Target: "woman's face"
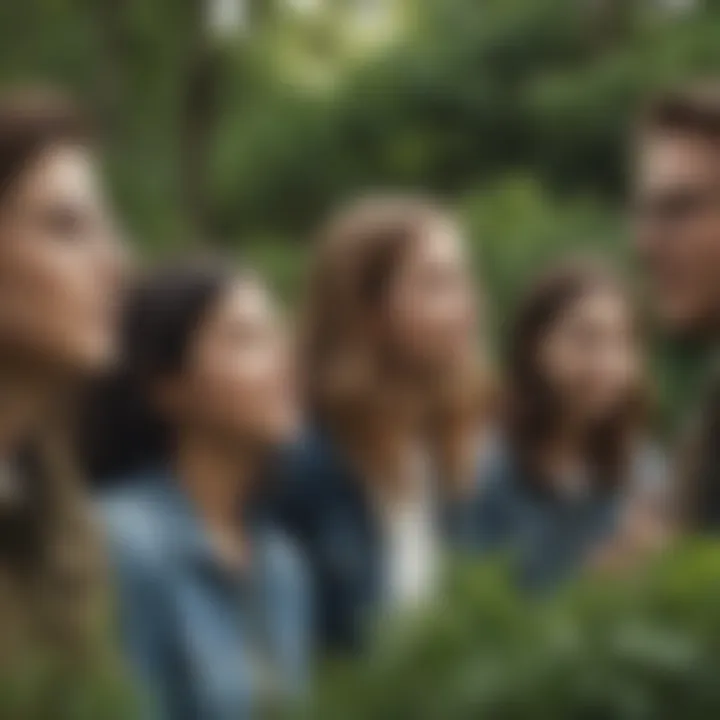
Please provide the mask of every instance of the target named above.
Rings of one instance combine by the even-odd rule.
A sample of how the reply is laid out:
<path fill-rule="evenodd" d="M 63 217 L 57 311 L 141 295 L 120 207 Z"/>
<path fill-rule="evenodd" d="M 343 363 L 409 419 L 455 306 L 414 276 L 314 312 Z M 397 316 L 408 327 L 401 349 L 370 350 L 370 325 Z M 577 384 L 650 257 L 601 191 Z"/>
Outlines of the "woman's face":
<path fill-rule="evenodd" d="M 463 239 L 454 224 L 437 222 L 433 227 L 428 227 L 424 235 L 413 246 L 402 262 L 388 293 L 383 331 L 385 343 L 402 368 L 425 375 L 445 372 L 468 360 L 477 350 L 477 299 L 469 269 L 469 264 Z"/>
<path fill-rule="evenodd" d="M 92 153 L 88 148 L 67 144 L 46 149 L 25 167 L 0 201 L 0 348 L 6 361 L 18 362 L 20 366 L 74 374 L 100 370 L 115 358 L 116 350 L 116 318 L 122 277 L 123 257 L 102 192 Z"/>
<path fill-rule="evenodd" d="M 616 292 L 598 289 L 587 293 L 569 305 L 548 331 L 538 350 L 541 373 L 572 421 L 583 424 L 601 421 L 623 405 L 640 382 L 641 366 L 641 354 L 629 307 L 625 299 Z"/>
<path fill-rule="evenodd" d="M 293 370 L 286 334 L 269 293 L 262 283 L 253 279 L 240 281 L 224 293 L 197 329 L 178 388 L 180 401 L 181 421 L 236 444 L 271 445 L 287 439 L 296 429 L 299 419 Z"/>

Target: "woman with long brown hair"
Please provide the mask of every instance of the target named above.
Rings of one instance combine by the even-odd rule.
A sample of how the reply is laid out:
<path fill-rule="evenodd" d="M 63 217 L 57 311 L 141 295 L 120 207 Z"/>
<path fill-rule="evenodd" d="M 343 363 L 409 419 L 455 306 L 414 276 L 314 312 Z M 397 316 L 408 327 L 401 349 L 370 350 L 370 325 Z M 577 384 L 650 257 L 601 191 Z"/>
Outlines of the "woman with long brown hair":
<path fill-rule="evenodd" d="M 610 548 L 620 549 L 619 536 L 642 531 L 651 511 L 659 511 L 665 471 L 663 461 L 648 443 L 647 406 L 642 342 L 631 299 L 617 277 L 602 265 L 589 259 L 567 261 L 540 276 L 524 297 L 511 330 L 507 363 L 507 404 L 502 437 L 484 469 L 475 520 L 475 539 L 482 550 L 507 551 L 519 565 L 520 582 L 532 587 L 550 587 L 577 573 L 584 564 L 599 562 Z"/>
<path fill-rule="evenodd" d="M 323 645 L 344 651 L 362 643 L 366 621 L 382 606 L 414 605 L 427 596 L 435 585 L 442 548 L 450 533 L 461 533 L 460 513 L 454 513 L 473 489 L 475 460 L 482 439 L 485 384 L 479 369 L 477 302 L 462 234 L 450 215 L 431 201 L 415 197 L 388 197 L 361 200 L 330 220 L 318 242 L 310 281 L 301 351 L 301 369 L 311 428 L 289 456 L 281 510 L 285 523 L 304 547 L 314 574 L 318 605 L 318 631 Z"/>
<path fill-rule="evenodd" d="M 51 91 L 25 91 L 0 98 L 0 636 L 0 663 L 10 658 L 15 666 L 23 655 L 58 651 L 66 660 L 94 647 L 102 593 L 92 536 L 68 451 L 68 403 L 79 382 L 109 365 L 116 354 L 114 318 L 122 266 L 113 222 L 101 190 L 92 133 L 85 119 L 69 100 Z"/>

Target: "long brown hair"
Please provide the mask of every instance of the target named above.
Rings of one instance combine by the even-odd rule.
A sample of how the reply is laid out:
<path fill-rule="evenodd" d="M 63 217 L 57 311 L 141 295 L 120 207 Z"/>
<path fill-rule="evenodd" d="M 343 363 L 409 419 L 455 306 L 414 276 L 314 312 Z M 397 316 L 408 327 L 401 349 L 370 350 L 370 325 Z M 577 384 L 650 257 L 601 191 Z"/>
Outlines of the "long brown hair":
<path fill-rule="evenodd" d="M 540 466 L 541 455 L 560 427 L 562 411 L 555 393 L 540 368 L 539 347 L 564 311 L 587 295 L 598 291 L 615 293 L 626 299 L 629 312 L 633 313 L 633 305 L 627 291 L 616 274 L 602 263 L 592 258 L 574 258 L 552 268 L 538 278 L 521 301 L 508 343 L 506 393 L 506 423 L 511 444 L 529 477 L 542 484 L 547 480 Z M 645 422 L 647 405 L 647 389 L 642 385 L 632 390 L 614 414 L 590 430 L 586 438 L 585 454 L 595 482 L 607 487 L 622 483 L 628 468 L 632 443 Z"/>
<path fill-rule="evenodd" d="M 308 405 L 313 421 L 339 438 L 368 466 L 381 465 L 386 469 L 396 461 L 393 428 L 399 409 L 392 382 L 384 371 L 382 353 L 365 331 L 369 318 L 375 317 L 410 250 L 438 223 L 452 223 L 451 216 L 435 202 L 418 196 L 385 196 L 365 198 L 343 209 L 330 220 L 319 237 L 310 279 L 301 349 L 302 366 Z M 443 387 L 426 388 L 425 404 L 427 439 L 439 471 L 450 485 L 459 485 L 467 478 L 472 462 L 473 446 L 488 396 L 488 384 L 478 368 L 472 368 L 468 378 L 448 378 Z"/>
<path fill-rule="evenodd" d="M 67 437 L 65 407 L 51 410 L 43 423 L 8 462 L 6 471 L 19 474 L 22 487 L 21 497 L 0 510 L 0 632 L 9 639 L 17 633 L 19 642 L 28 637 L 31 643 L 59 647 L 64 651 L 79 649 L 91 633 L 97 607 L 91 599 L 97 588 L 96 544 L 90 540 L 90 525 L 70 451 L 71 438 Z M 25 169 L 43 152 L 57 145 L 71 144 L 90 145 L 94 140 L 88 120 L 64 94 L 47 89 L 30 89 L 10 93 L 0 98 L 0 210 Z"/>

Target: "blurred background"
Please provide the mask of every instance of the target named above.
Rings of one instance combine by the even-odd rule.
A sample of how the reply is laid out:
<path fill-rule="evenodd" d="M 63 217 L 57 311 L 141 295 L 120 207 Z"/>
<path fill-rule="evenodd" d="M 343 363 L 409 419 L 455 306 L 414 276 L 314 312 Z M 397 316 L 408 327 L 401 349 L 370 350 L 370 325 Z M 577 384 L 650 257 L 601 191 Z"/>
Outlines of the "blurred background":
<path fill-rule="evenodd" d="M 499 326 L 528 273 L 542 261 L 571 247 L 596 246 L 624 262 L 626 142 L 632 118 L 643 97 L 657 87 L 720 70 L 720 2 L 716 0 L 186 0 L 25 0 L 0 4 L 0 72 L 4 86 L 39 80 L 68 86 L 96 112 L 108 145 L 108 169 L 123 221 L 143 254 L 163 253 L 187 244 L 204 243 L 236 248 L 256 260 L 287 299 L 296 294 L 309 236 L 320 218 L 338 202 L 368 188 L 426 188 L 456 203 L 465 221 Z M 701 353 L 685 345 L 680 356 L 658 347 L 656 358 L 664 418 L 678 417 Z"/>

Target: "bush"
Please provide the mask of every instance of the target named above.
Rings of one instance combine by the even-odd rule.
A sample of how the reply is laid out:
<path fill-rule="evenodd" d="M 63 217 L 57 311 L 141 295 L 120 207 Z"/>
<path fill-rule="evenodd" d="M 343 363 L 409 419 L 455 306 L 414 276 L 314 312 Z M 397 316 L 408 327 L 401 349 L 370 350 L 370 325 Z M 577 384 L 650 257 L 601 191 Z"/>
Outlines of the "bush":
<path fill-rule="evenodd" d="M 0 716 L 5 720 L 136 720 L 138 716 L 138 707 L 131 688 L 116 666 L 109 665 L 80 667 L 69 659 L 54 661 L 44 656 L 40 661 L 15 661 L 12 666 L 4 667 L 0 673 Z"/>
<path fill-rule="evenodd" d="M 382 638 L 376 654 L 356 666 L 332 671 L 312 712 L 312 718 L 354 720 L 468 720 L 472 718 L 552 720 L 662 720 L 718 717 L 720 707 L 720 546 L 702 545 L 676 550 L 658 563 L 623 582 L 587 581 L 553 599 L 532 605 L 518 596 L 499 569 L 467 568 L 454 578 L 446 600 L 430 612 Z"/>

